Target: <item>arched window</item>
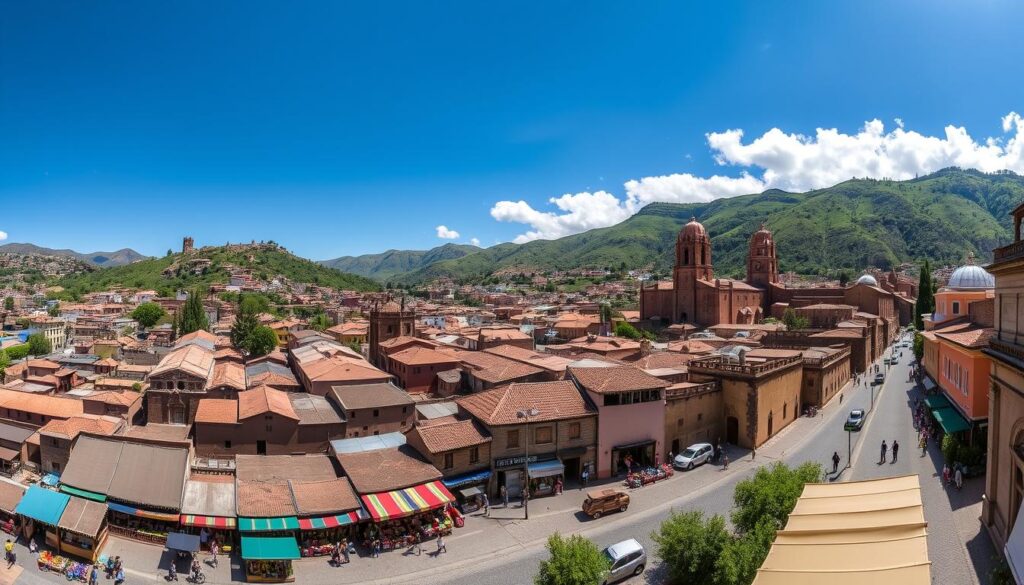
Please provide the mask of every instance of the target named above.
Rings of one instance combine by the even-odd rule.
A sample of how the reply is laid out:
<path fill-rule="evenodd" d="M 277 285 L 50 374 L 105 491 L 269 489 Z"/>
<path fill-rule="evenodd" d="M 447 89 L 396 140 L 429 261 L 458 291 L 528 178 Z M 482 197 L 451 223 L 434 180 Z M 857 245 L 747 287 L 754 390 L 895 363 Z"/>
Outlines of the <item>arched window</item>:
<path fill-rule="evenodd" d="M 684 266 L 689 264 L 689 251 L 688 249 L 684 249 L 683 254 L 683 262 Z"/>

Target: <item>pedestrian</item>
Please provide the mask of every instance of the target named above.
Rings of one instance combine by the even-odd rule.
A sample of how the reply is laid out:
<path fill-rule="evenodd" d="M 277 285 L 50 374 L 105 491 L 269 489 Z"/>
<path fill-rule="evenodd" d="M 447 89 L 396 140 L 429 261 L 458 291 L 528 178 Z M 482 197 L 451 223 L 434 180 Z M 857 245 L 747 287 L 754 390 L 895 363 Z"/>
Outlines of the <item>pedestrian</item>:
<path fill-rule="evenodd" d="M 412 537 L 413 541 L 412 545 L 408 552 L 415 552 L 417 556 L 420 556 L 422 552 L 422 542 L 421 535 L 417 533 Z"/>
<path fill-rule="evenodd" d="M 98 585 L 99 571 L 99 567 L 97 564 L 93 564 L 90 568 L 88 583 L 90 585 Z M 173 580 L 177 581 L 176 576 Z M 172 563 L 173 566 L 173 560 Z"/>
<path fill-rule="evenodd" d="M 729 458 L 727 453 L 723 453 L 723 469 L 728 469 L 729 463 Z"/>
<path fill-rule="evenodd" d="M 8 566 L 10 566 L 10 559 L 13 551 L 14 545 L 11 539 L 8 538 L 6 541 L 4 546 L 5 550 L 5 559 L 8 563 Z"/>
<path fill-rule="evenodd" d="M 345 565 L 350 562 L 349 544 L 347 539 L 343 539 L 340 544 L 341 546 L 341 554 L 344 560 Z"/>
<path fill-rule="evenodd" d="M 563 483 L 561 478 L 560 477 L 556 480 L 555 485 L 555 494 L 560 496 L 563 492 Z"/>
<path fill-rule="evenodd" d="M 942 477 L 943 483 L 948 485 L 950 481 L 951 477 L 951 473 L 948 464 L 944 464 L 942 473 Z"/>
<path fill-rule="evenodd" d="M 887 447 L 885 440 L 883 440 L 881 446 L 880 453 L 881 451 L 880 459 L 880 463 L 884 463 L 886 461 Z"/>
<path fill-rule="evenodd" d="M 122 585 L 125 580 L 125 574 L 123 569 L 118 569 L 115 574 L 114 585 Z"/>
<path fill-rule="evenodd" d="M 897 441 L 894 438 L 892 445 L 892 463 L 897 463 L 899 445 Z"/>
<path fill-rule="evenodd" d="M 123 565 L 120 556 L 115 556 L 114 561 L 114 568 L 115 576 L 116 578 L 116 573 L 122 569 Z"/>
<path fill-rule="evenodd" d="M 201 566 L 198 557 L 198 555 L 194 555 L 191 565 L 191 576 L 193 583 L 198 582 L 201 571 Z"/>
<path fill-rule="evenodd" d="M 832 455 L 833 470 L 833 474 L 835 474 L 838 470 L 838 466 L 840 462 L 840 457 L 838 454 L 838 452 L 834 452 L 833 457 Z"/>
<path fill-rule="evenodd" d="M 112 578 L 114 573 L 114 557 L 108 557 L 105 566 L 105 578 L 108 579 Z"/>
<path fill-rule="evenodd" d="M 35 538 L 31 538 L 29 541 L 29 550 L 31 554 L 35 556 L 38 552 L 38 546 L 37 542 Z"/>
<path fill-rule="evenodd" d="M 378 539 L 374 539 L 373 544 L 373 551 L 372 556 L 379 559 L 381 551 L 381 541 Z"/>
<path fill-rule="evenodd" d="M 210 546 L 210 566 L 217 569 L 218 563 L 218 559 L 219 547 L 215 539 Z"/>
<path fill-rule="evenodd" d="M 840 393 L 840 404 L 842 404 L 843 400 L 843 393 Z"/>
<path fill-rule="evenodd" d="M 176 564 L 176 555 L 172 555 L 169 566 L 167 581 L 178 581 L 177 569 Z M 90 582 L 90 585 L 97 585 L 94 583 Z M 94 566 L 94 574 L 97 572 Z"/>
<path fill-rule="evenodd" d="M 582 474 L 583 484 L 584 487 L 587 487 L 589 478 L 589 467 L 585 468 Z"/>
<path fill-rule="evenodd" d="M 489 515 L 489 498 L 485 492 L 482 496 L 482 503 L 484 511 L 484 515 L 485 517 Z"/>
<path fill-rule="evenodd" d="M 756 456 L 756 448 L 753 448 L 751 451 L 751 461 L 754 461 Z"/>
<path fill-rule="evenodd" d="M 12 548 L 10 552 L 9 551 L 8 562 L 8 570 L 16 564 L 16 551 Z"/>
<path fill-rule="evenodd" d="M 439 535 L 437 541 L 437 554 L 439 555 L 442 551 L 447 553 L 446 546 L 442 535 Z"/>
<path fill-rule="evenodd" d="M 955 467 L 954 481 L 957 489 L 959 490 L 962 488 L 963 482 L 962 466 L 958 464 Z"/>
<path fill-rule="evenodd" d="M 506 486 L 502 485 L 500 488 L 500 495 L 503 503 L 503 507 L 508 508 L 509 499 L 508 492 Z M 585 477 L 586 471 L 584 471 L 584 483 L 585 481 Z"/>
<path fill-rule="evenodd" d="M 927 442 L 927 437 L 924 435 L 922 435 L 920 441 L 919 445 L 921 450 L 922 457 L 925 456 L 926 452 Z"/>

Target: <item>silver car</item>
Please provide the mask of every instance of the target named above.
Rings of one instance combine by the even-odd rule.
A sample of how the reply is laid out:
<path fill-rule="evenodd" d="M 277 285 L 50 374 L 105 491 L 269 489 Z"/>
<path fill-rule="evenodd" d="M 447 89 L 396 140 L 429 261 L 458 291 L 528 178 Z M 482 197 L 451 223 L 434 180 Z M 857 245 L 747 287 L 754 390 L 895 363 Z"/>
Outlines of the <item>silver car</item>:
<path fill-rule="evenodd" d="M 691 470 L 696 466 L 707 462 L 713 456 L 714 450 L 713 446 L 708 443 L 698 443 L 688 447 L 682 452 L 675 457 L 673 463 L 676 468 L 680 469 Z"/>
<path fill-rule="evenodd" d="M 646 559 L 646 554 L 641 544 L 634 539 L 629 539 L 610 546 L 604 549 L 603 553 L 610 563 L 610 569 L 603 582 L 604 585 L 608 585 L 642 573 L 645 569 Z"/>

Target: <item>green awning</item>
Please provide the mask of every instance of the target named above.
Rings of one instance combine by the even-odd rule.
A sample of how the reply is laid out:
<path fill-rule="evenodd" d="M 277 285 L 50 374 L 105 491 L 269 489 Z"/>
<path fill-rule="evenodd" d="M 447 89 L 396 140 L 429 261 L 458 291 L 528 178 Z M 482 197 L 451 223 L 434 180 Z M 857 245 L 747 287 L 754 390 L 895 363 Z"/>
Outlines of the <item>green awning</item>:
<path fill-rule="evenodd" d="M 106 502 L 107 498 L 106 495 L 77 488 L 67 485 L 62 484 L 60 487 L 60 491 L 71 495 L 77 496 L 98 502 Z"/>
<path fill-rule="evenodd" d="M 970 423 L 953 407 L 942 408 L 932 411 L 932 414 L 943 429 L 945 433 L 950 434 L 969 430 L 971 427 Z"/>
<path fill-rule="evenodd" d="M 946 396 L 942 394 L 933 394 L 925 397 L 924 401 L 928 408 L 933 410 L 952 407 L 950 402 Z"/>
<path fill-rule="evenodd" d="M 242 517 L 238 517 L 238 530 L 242 532 L 264 532 L 280 530 L 293 530 L 299 528 L 299 523 L 297 517 L 252 518 Z"/>
<path fill-rule="evenodd" d="M 299 549 L 295 537 L 258 537 L 241 535 L 241 556 L 243 560 L 293 560 L 301 558 Z"/>

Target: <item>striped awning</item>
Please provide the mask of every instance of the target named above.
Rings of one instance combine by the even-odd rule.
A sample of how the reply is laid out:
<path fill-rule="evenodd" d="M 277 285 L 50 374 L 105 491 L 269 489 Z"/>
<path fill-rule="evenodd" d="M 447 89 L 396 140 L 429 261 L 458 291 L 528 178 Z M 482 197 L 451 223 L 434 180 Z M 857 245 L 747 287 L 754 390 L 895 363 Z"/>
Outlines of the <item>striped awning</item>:
<path fill-rule="evenodd" d="M 312 530 L 332 528 L 357 523 L 370 517 L 361 509 L 344 514 L 328 516 L 307 518 L 300 518 L 298 521 L 300 530 Z"/>
<path fill-rule="evenodd" d="M 180 524 L 187 526 L 195 526 L 215 528 L 230 529 L 236 527 L 237 523 L 235 518 L 194 515 L 188 515 L 182 514 L 180 517 Z"/>
<path fill-rule="evenodd" d="M 164 513 L 146 510 L 133 507 L 108 501 L 107 504 L 109 509 L 113 511 L 145 518 L 170 522 L 179 522 L 179 514 Z"/>
<path fill-rule="evenodd" d="M 441 481 L 434 481 L 403 489 L 366 495 L 361 497 L 364 505 L 371 517 L 375 522 L 403 517 L 438 508 L 456 500 Z"/>
<path fill-rule="evenodd" d="M 256 518 L 240 517 L 238 520 L 238 529 L 242 532 L 266 532 L 282 530 L 293 530 L 299 528 L 299 523 L 297 517 L 284 517 Z"/>

